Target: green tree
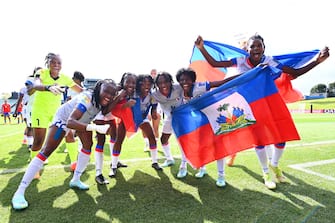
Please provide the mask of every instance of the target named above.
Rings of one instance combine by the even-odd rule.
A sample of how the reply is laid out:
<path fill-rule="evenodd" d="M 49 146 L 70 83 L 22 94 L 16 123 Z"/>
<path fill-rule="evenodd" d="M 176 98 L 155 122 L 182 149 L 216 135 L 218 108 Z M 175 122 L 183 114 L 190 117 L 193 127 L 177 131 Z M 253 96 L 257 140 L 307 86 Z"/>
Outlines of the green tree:
<path fill-rule="evenodd" d="M 328 85 L 327 97 L 335 97 L 335 82 L 331 83 Z"/>
<path fill-rule="evenodd" d="M 324 84 L 319 84 L 315 85 L 310 91 L 310 94 L 314 94 L 327 93 L 327 86 Z"/>

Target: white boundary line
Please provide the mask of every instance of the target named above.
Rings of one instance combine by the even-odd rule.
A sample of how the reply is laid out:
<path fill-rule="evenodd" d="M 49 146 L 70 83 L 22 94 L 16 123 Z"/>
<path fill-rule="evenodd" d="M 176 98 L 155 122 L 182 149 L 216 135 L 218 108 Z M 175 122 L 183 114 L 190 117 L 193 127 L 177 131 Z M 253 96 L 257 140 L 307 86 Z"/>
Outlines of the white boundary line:
<path fill-rule="evenodd" d="M 321 141 L 308 143 L 294 144 L 286 144 L 286 147 L 295 147 L 306 146 L 317 145 L 330 144 L 335 143 L 335 140 L 329 140 L 325 141 Z"/>
<path fill-rule="evenodd" d="M 327 175 L 321 174 L 317 172 L 306 169 L 306 168 L 316 166 L 330 164 L 335 163 L 335 159 L 329 159 L 331 160 L 326 160 L 320 161 L 310 162 L 298 164 L 289 165 L 288 167 L 298 170 L 299 170 L 306 173 L 318 176 L 327 180 L 334 181 L 335 181 L 335 178 Z"/>

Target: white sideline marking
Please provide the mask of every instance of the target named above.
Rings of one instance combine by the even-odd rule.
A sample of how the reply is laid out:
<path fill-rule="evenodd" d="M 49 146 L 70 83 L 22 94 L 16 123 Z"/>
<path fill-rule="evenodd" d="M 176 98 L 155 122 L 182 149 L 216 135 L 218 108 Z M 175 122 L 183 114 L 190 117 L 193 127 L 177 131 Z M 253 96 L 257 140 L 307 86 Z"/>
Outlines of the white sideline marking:
<path fill-rule="evenodd" d="M 312 162 L 303 163 L 301 164 L 297 164 L 289 165 L 289 167 L 294 169 L 302 171 L 306 173 L 318 176 L 327 180 L 335 181 L 335 178 L 330 176 L 326 175 L 313 171 L 304 168 L 310 167 L 335 163 L 335 159 L 331 159 L 329 160 L 318 161 Z"/>
<path fill-rule="evenodd" d="M 309 143 L 293 144 L 286 144 L 285 148 L 286 147 L 293 147 L 308 146 L 315 145 L 330 144 L 335 143 L 335 140 L 328 140 L 326 141 L 313 142 Z"/>

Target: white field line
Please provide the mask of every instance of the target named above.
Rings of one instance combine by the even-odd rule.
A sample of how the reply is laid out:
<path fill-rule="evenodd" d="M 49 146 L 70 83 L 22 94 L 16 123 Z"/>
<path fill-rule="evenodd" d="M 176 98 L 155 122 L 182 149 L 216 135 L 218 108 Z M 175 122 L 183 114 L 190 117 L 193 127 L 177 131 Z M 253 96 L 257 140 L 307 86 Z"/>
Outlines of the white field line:
<path fill-rule="evenodd" d="M 294 144 L 287 144 L 286 147 L 293 147 L 308 146 L 317 145 L 330 144 L 335 143 L 335 140 L 329 140 L 325 141 L 321 141 L 308 143 Z"/>
<path fill-rule="evenodd" d="M 294 169 L 299 170 L 306 173 L 318 176 L 327 180 L 334 181 L 335 181 L 335 178 L 327 175 L 325 175 L 305 168 L 316 166 L 330 164 L 335 163 L 335 159 L 329 159 L 331 160 L 326 160 L 320 161 L 310 162 L 298 164 L 289 165 L 289 167 Z"/>

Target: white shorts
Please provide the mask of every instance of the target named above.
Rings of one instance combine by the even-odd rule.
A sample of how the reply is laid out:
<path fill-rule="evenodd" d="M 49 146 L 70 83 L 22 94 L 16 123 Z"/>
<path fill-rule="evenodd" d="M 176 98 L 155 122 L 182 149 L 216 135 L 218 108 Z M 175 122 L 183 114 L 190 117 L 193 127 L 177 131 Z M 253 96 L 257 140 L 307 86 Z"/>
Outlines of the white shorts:
<path fill-rule="evenodd" d="M 58 117 L 55 117 L 51 125 L 53 125 L 58 126 L 56 127 L 63 129 L 61 130 L 65 131 L 65 134 L 66 136 L 71 129 L 67 128 L 66 124 L 67 123 L 59 119 L 56 118 Z"/>
<path fill-rule="evenodd" d="M 170 116 L 166 118 L 163 122 L 162 133 L 168 134 L 172 134 L 173 133 L 172 122 L 172 116 Z"/>

